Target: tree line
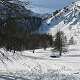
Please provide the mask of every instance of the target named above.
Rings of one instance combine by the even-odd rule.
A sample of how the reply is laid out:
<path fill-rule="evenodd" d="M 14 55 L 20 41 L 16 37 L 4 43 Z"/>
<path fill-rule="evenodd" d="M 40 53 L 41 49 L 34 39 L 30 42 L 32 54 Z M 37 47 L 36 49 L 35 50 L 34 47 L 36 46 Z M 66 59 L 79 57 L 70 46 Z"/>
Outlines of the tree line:
<path fill-rule="evenodd" d="M 32 28 L 32 29 L 28 31 L 28 28 L 25 29 L 24 26 L 22 27 L 17 26 L 16 20 L 13 18 L 9 18 L 6 22 L 5 24 L 1 24 L 0 27 L 0 47 L 4 47 L 9 51 L 14 50 L 14 54 L 16 50 L 17 51 L 20 51 L 30 49 L 44 48 L 48 47 L 52 45 L 52 36 L 51 35 L 43 34 L 34 34 L 31 32 L 35 30 Z M 34 26 L 37 24 L 33 23 L 36 24 L 32 26 L 36 27 Z"/>

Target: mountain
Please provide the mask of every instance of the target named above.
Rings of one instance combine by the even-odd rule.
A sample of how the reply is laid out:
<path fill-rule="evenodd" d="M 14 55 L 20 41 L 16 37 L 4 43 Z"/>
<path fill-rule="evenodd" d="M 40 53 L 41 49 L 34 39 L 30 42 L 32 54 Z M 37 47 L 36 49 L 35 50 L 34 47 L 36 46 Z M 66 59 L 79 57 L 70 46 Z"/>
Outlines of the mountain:
<path fill-rule="evenodd" d="M 80 1 L 76 1 L 70 4 L 70 5 L 65 7 L 61 10 L 56 11 L 53 13 L 52 13 L 51 17 L 50 17 L 43 21 L 43 22 L 40 28 L 39 27 L 39 32 L 42 33 L 48 33 L 53 35 L 54 36 L 57 32 L 59 30 L 64 32 L 68 40 L 69 40 L 72 36 L 77 44 L 80 43 Z M 55 13 L 57 14 L 54 14 Z"/>
<path fill-rule="evenodd" d="M 55 0 L 19 0 L 21 1 L 25 1 L 23 2 L 28 1 L 30 2 L 30 8 L 28 8 L 36 13 L 43 14 L 47 13 L 51 13 L 56 10 L 58 9 L 62 9 L 63 7 L 68 5 L 69 4 L 75 0 L 57 0 L 59 1 Z M 46 1 L 46 5 L 45 3 Z M 57 5 L 59 6 L 56 6 Z"/>
<path fill-rule="evenodd" d="M 3 27 L 6 23 L 8 26 L 7 21 L 8 23 L 10 19 L 13 20 L 14 19 L 16 26 L 22 28 L 27 31 L 34 31 L 39 28 L 40 24 L 41 24 L 41 20 L 43 20 L 38 16 L 39 15 L 31 11 L 24 7 L 23 3 L 21 1 L 17 0 L 0 0 L 0 28 Z"/>

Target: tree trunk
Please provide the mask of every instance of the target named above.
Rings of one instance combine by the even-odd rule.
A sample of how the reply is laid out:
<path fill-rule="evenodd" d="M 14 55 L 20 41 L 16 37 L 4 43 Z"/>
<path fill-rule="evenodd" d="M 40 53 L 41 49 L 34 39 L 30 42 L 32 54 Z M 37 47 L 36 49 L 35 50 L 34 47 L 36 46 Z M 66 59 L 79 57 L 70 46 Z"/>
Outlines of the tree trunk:
<path fill-rule="evenodd" d="M 61 49 L 59 55 L 62 56 L 62 52 Z"/>

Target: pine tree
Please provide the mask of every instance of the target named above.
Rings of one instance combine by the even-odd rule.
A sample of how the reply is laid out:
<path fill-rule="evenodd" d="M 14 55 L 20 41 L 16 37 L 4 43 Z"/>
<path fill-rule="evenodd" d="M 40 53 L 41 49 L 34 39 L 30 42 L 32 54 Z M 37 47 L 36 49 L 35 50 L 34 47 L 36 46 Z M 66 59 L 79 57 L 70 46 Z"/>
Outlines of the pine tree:
<path fill-rule="evenodd" d="M 69 41 L 69 45 L 73 45 L 74 43 L 74 38 L 72 36 Z"/>
<path fill-rule="evenodd" d="M 59 51 L 59 55 L 61 56 L 63 51 L 64 51 L 65 43 L 65 37 L 63 32 L 61 31 L 57 32 L 57 33 L 55 37 L 54 44 L 54 50 Z"/>

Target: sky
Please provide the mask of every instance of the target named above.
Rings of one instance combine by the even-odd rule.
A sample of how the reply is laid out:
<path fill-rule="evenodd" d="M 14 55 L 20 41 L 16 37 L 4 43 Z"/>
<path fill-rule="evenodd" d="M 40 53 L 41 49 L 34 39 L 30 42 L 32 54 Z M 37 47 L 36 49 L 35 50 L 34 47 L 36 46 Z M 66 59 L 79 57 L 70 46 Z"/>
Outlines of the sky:
<path fill-rule="evenodd" d="M 42 13 L 51 12 L 58 9 L 62 9 L 64 7 L 68 5 L 75 0 L 27 0 L 31 2 L 31 9 L 35 12 L 39 13 L 42 12 Z M 21 0 L 24 1 L 28 1 L 26 0 Z"/>

